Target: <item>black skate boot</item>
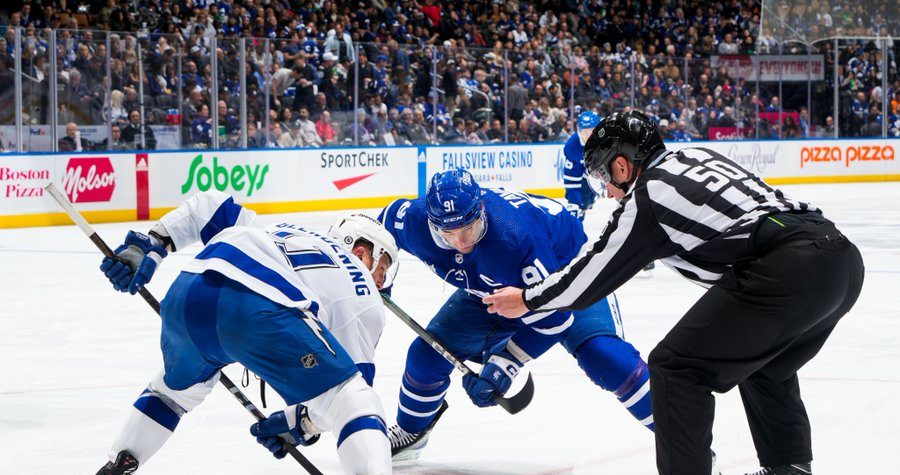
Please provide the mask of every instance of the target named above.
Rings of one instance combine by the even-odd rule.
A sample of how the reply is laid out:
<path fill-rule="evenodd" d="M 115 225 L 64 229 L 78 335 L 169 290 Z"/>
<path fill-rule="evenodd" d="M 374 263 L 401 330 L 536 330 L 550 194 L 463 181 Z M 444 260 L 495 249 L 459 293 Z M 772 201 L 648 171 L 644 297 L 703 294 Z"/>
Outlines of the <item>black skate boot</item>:
<path fill-rule="evenodd" d="M 98 471 L 96 475 L 124 475 L 134 473 L 137 469 L 139 464 L 137 459 L 132 454 L 125 450 L 122 450 L 117 456 L 115 462 L 110 461 Z"/>
<path fill-rule="evenodd" d="M 765 467 L 758 471 L 746 475 L 811 475 L 811 463 L 794 463 L 796 464 L 781 465 L 774 467 Z"/>
<path fill-rule="evenodd" d="M 434 419 L 421 431 L 417 433 L 410 433 L 395 424 L 388 429 L 388 434 L 391 444 L 392 461 L 396 462 L 417 459 L 420 455 L 422 450 L 427 444 L 430 433 L 441 416 L 445 412 L 448 407 L 448 403 L 444 400 L 435 415 Z"/>

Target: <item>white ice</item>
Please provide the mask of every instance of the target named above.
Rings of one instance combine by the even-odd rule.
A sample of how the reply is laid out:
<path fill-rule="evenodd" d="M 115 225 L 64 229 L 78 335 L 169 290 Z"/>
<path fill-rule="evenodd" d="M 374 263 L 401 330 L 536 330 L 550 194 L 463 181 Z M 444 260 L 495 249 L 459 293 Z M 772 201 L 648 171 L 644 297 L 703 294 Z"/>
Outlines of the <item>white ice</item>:
<path fill-rule="evenodd" d="M 100 253 L 75 226 L 0 231 L 0 474 L 92 474 L 105 462 L 107 449 L 132 403 L 161 364 L 158 318 L 140 298 L 114 292 L 99 271 Z M 813 429 L 815 474 L 897 473 L 895 452 L 900 446 L 900 410 L 897 393 L 900 388 L 900 183 L 783 186 L 790 196 L 816 204 L 861 248 L 867 266 L 866 283 L 856 307 L 843 319 L 820 354 L 801 371 L 801 386 Z M 438 425 L 422 458 L 415 464 L 396 468 L 400 474 L 655 474 L 653 437 L 630 417 L 612 395 L 593 385 L 564 350 L 557 347 L 530 365 L 538 388 L 532 405 L 514 417 L 497 408 L 478 409 L 469 402 L 456 375 L 447 399 L 451 407 Z M 224 389 L 218 387 L 202 406 L 186 416 L 166 446 L 138 472 L 145 474 L 248 474 L 303 473 L 293 460 L 275 461 L 247 432 L 252 419 Z M 658 266 L 651 278 L 635 278 L 618 291 L 627 337 L 646 356 L 703 290 Z M 724 474 L 741 474 L 756 468 L 756 458 L 737 390 L 717 397 L 714 445 Z M 404 253 L 394 296 L 398 303 L 425 325 L 452 290 L 410 255 Z M 407 347 L 414 334 L 391 315 L 377 354 L 378 371 L 375 384 L 392 424 Z M 149 287 L 160 299 L 180 269 L 199 248 L 195 246 L 169 256 Z M 326 474 L 339 473 L 334 438 L 329 435 L 303 452 Z M 338 212 L 262 216 L 264 222 L 290 220 L 326 230 Z M 98 232 L 114 247 L 129 229 L 147 230 L 149 222 L 96 225 Z M 613 204 L 606 200 L 588 216 L 589 236 L 598 235 Z M 280 408 L 280 400 L 269 390 L 269 412 Z M 257 382 L 244 391 L 259 401 Z M 234 381 L 240 380 L 240 368 L 231 367 L 228 373 Z"/>

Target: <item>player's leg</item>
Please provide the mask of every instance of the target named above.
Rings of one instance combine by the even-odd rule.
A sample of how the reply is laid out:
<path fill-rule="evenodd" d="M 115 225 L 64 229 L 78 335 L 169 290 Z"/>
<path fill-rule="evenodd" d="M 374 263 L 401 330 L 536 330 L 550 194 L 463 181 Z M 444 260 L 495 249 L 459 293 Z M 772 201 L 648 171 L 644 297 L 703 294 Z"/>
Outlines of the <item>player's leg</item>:
<path fill-rule="evenodd" d="M 420 338 L 416 338 L 409 349 L 400 391 L 396 425 L 390 429 L 392 448 L 396 454 L 407 452 L 410 457 L 418 456 L 418 452 L 427 442 L 427 435 L 447 406 L 444 399 L 450 384 L 450 375 L 454 366 Z M 458 289 L 430 321 L 427 330 L 459 358 L 464 360 L 480 354 L 484 349 L 486 338 L 495 321 L 486 311 L 485 306 L 477 299 Z"/>
<path fill-rule="evenodd" d="M 120 453 L 127 450 L 141 466 L 162 447 L 174 431 L 182 416 L 200 404 L 212 390 L 219 378 L 219 373 L 215 372 L 208 380 L 196 384 L 184 390 L 178 391 L 169 388 L 163 380 L 163 374 L 161 371 L 149 384 L 134 404 L 126 421 L 112 445 L 108 454 L 112 470 Z"/>
<path fill-rule="evenodd" d="M 575 312 L 576 318 L 563 344 L 577 360 L 579 365 L 593 382 L 602 388 L 613 393 L 634 418 L 642 425 L 653 431 L 654 421 L 650 399 L 649 368 L 636 349 L 628 342 L 624 340 L 620 314 L 616 298 L 614 294 L 582 311 Z"/>
<path fill-rule="evenodd" d="M 361 375 L 354 375 L 346 381 L 305 403 L 311 422 L 322 431 L 331 431 L 337 439 L 337 450 L 344 472 L 351 474 L 391 474 L 391 459 L 390 444 L 386 434 L 384 410 L 380 400 L 372 388 L 366 384 Z"/>
<path fill-rule="evenodd" d="M 202 333 L 201 329 L 191 322 L 190 313 L 204 308 L 204 314 L 213 314 L 208 309 L 215 308 L 219 288 L 200 275 L 182 273 L 172 285 L 161 305 L 162 325 L 160 341 L 166 369 L 155 376 L 135 402 L 124 425 L 117 436 L 108 454 L 110 462 L 98 473 L 105 474 L 124 473 L 123 466 L 143 464 L 162 447 L 174 431 L 182 416 L 199 405 L 212 390 L 219 377 L 218 369 L 226 363 L 211 365 L 210 361 L 194 343 L 189 332 Z M 133 457 L 133 461 L 128 461 L 128 455 L 122 455 L 123 451 Z"/>
<path fill-rule="evenodd" d="M 778 358 L 812 328 L 841 306 L 847 292 L 829 286 L 832 281 L 852 281 L 847 272 L 821 264 L 827 261 L 810 245 L 777 250 L 760 259 L 751 259 L 734 265 L 731 273 L 727 274 L 694 305 L 650 354 L 652 401 L 655 418 L 658 468 L 661 474 L 692 474 L 708 472 L 707 457 L 714 414 L 714 401 L 711 391 L 726 392 Z M 805 423 L 797 422 L 789 434 L 771 430 L 764 436 L 776 438 L 774 445 L 791 447 L 790 437 L 803 438 Z M 779 397 L 779 404 L 793 406 L 794 422 L 805 420 L 805 414 L 787 397 Z M 783 396 L 794 390 L 790 381 L 794 371 L 788 367 L 782 374 Z"/>
<path fill-rule="evenodd" d="M 374 390 L 366 384 L 352 360 L 330 331 L 313 318 L 297 309 L 284 307 L 257 295 L 236 282 L 224 279 L 222 294 L 219 301 L 218 337 L 226 354 L 257 374 L 282 396 L 289 405 L 300 404 L 306 405 L 311 422 L 322 431 L 332 431 L 338 440 L 338 454 L 346 473 L 390 474 L 390 449 L 384 421 L 384 410 Z"/>
<path fill-rule="evenodd" d="M 769 362 L 739 385 L 740 391 L 760 462 L 763 467 L 773 467 L 808 464 L 812 458 L 810 424 L 801 396 L 796 372 L 817 354 L 839 321 L 854 306 L 860 291 L 864 274 L 856 247 L 846 249 L 846 257 L 850 260 L 845 267 L 840 260 L 829 266 L 827 256 L 814 259 L 813 266 L 823 266 L 813 272 L 824 277 L 815 284 L 821 293 L 828 296 L 809 303 L 804 313 L 811 316 L 822 314 L 837 301 L 830 298 L 844 296 L 837 309 L 805 331 Z M 825 254 L 832 253 L 826 249 Z"/>

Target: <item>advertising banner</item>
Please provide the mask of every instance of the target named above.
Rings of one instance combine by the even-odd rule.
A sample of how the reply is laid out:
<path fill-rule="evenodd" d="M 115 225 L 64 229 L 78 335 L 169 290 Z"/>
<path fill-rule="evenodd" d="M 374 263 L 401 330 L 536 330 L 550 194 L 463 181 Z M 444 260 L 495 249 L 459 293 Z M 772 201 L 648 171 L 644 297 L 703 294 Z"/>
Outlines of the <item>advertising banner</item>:
<path fill-rule="evenodd" d="M 780 81 L 793 82 L 820 81 L 824 79 L 824 72 L 825 64 L 823 55 L 782 56 L 776 55 L 712 55 L 711 60 L 712 68 L 726 67 L 730 76 L 743 78 L 747 81 L 757 81 L 757 72 L 761 81 Z"/>
<path fill-rule="evenodd" d="M 563 173 L 565 162 L 562 142 L 553 144 L 503 145 L 489 145 L 465 147 L 461 146 L 436 146 L 427 148 L 426 182 L 434 173 L 457 168 L 464 168 L 471 172 L 480 185 L 488 187 L 502 187 L 529 191 L 534 193 L 557 197 L 563 196 Z"/>
<path fill-rule="evenodd" d="M 710 127 L 708 133 L 710 140 L 736 140 L 755 136 L 755 128 L 749 127 Z"/>
<path fill-rule="evenodd" d="M 69 221 L 60 212 L 54 200 L 46 194 L 43 188 L 52 181 L 81 212 L 93 212 L 95 220 L 109 221 L 134 219 L 135 195 L 135 167 L 134 154 L 100 154 L 94 153 L 11 156 L 0 156 L 0 227 L 64 223 Z"/>
<path fill-rule="evenodd" d="M 417 196 L 417 149 L 413 147 L 384 147 L 380 148 L 335 148 L 292 150 L 236 151 L 203 151 L 148 154 L 150 159 L 151 208 L 171 208 L 195 193 L 214 189 L 233 195 L 238 202 L 269 204 L 285 212 L 315 209 L 335 209 L 356 207 L 379 206 L 399 196 Z"/>
<path fill-rule="evenodd" d="M 726 155 L 748 170 L 761 176 L 772 184 L 855 181 L 900 180 L 900 163 L 897 158 L 900 141 L 875 139 L 871 140 L 828 140 L 738 141 L 679 143 L 667 143 L 672 150 L 687 147 L 704 147 Z"/>
<path fill-rule="evenodd" d="M 280 213 L 316 210 L 349 209 L 381 207 L 400 197 L 415 197 L 425 193 L 424 183 L 433 173 L 460 167 L 468 169 L 483 186 L 519 189 L 553 197 L 563 197 L 562 177 L 565 164 L 561 144 L 339 148 L 242 151 L 199 151 L 169 152 L 0 155 L 0 228 L 71 223 L 42 188 L 52 180 L 91 222 L 127 221 L 138 219 L 155 219 L 199 191 L 218 190 L 234 196 L 236 200 L 259 212 Z M 671 150 L 687 147 L 705 147 L 723 154 L 773 184 L 900 180 L 899 140 L 862 139 L 852 140 L 714 141 L 666 144 Z"/>
<path fill-rule="evenodd" d="M 43 151 L 48 152 L 52 151 L 52 144 L 49 125 L 33 125 L 29 126 L 26 124 L 23 129 L 23 149 L 29 151 Z M 180 127 L 175 125 L 151 125 L 157 144 L 156 149 L 165 150 L 179 149 L 181 145 Z M 91 143 L 99 144 L 108 138 L 107 124 L 100 125 L 79 125 L 80 138 L 87 140 Z M 15 125 L 1 125 L 0 130 L 0 151 L 16 150 L 16 136 Z M 59 125 L 58 130 L 58 138 L 66 137 L 65 125 Z"/>

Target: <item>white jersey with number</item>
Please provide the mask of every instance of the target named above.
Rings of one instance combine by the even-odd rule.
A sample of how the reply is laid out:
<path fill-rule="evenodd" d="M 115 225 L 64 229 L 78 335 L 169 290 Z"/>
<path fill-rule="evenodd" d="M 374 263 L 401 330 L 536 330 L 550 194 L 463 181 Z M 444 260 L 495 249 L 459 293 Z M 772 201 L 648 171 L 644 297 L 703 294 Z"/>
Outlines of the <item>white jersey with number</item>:
<path fill-rule="evenodd" d="M 294 224 L 282 223 L 262 227 L 256 220 L 255 213 L 238 205 L 226 194 L 211 191 L 197 194 L 159 220 L 180 250 L 200 240 L 207 246 L 184 268 L 185 272 L 198 273 L 216 271 L 277 303 L 314 314 L 332 333 L 350 355 L 370 385 L 374 374 L 374 351 L 384 328 L 385 318 L 382 300 L 369 271 L 359 259 L 330 237 Z"/>

